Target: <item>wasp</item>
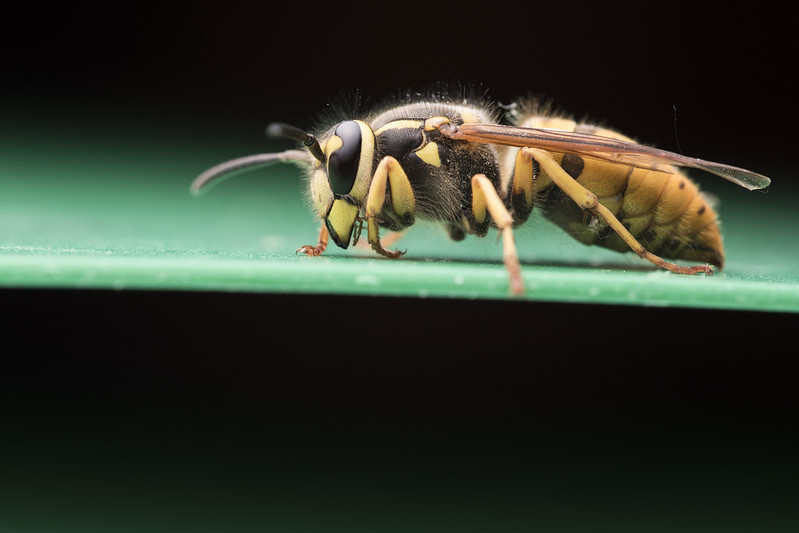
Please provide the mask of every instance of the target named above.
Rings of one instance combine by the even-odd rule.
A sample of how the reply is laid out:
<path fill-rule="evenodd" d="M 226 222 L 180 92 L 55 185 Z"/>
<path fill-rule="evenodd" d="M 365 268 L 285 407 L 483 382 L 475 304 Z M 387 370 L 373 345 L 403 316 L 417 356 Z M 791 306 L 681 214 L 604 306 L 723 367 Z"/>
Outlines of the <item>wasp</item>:
<path fill-rule="evenodd" d="M 322 222 L 317 244 L 301 246 L 296 252 L 312 256 L 323 254 L 331 238 L 341 249 L 358 242 L 365 224 L 369 246 L 382 257 L 397 258 L 406 252 L 387 249 L 381 239 L 381 229 L 401 233 L 418 219 L 438 222 L 456 242 L 468 235 L 485 236 L 493 226 L 500 233 L 511 293 L 519 294 L 525 290 L 512 229 L 526 222 L 535 206 L 542 207 L 544 215 L 579 241 L 619 251 L 631 251 L 663 269 L 680 274 L 713 273 L 713 267 L 724 268 L 724 252 L 716 213 L 698 188 L 678 167 L 694 168 L 713 173 L 750 190 L 767 188 L 770 178 L 744 169 L 694 158 L 637 143 L 617 132 L 545 111 L 538 105 L 501 106 L 468 99 L 450 99 L 438 96 L 406 102 L 360 119 L 345 119 L 315 134 L 278 122 L 267 127 L 268 136 L 296 141 L 303 148 L 238 158 L 210 168 L 195 179 L 190 188 L 195 194 L 220 177 L 278 162 L 296 163 L 306 169 L 310 202 Z M 696 266 L 683 266 L 666 259 L 696 262 Z"/>

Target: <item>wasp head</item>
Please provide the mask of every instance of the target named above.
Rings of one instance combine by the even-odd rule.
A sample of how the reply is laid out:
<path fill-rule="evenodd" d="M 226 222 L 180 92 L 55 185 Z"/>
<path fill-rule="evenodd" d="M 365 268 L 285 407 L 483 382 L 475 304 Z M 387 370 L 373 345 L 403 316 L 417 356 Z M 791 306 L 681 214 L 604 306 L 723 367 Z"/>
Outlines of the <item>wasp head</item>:
<path fill-rule="evenodd" d="M 314 159 L 312 163 L 310 189 L 312 202 L 323 220 L 333 241 L 341 248 L 348 248 L 359 213 L 367 195 L 374 168 L 375 148 L 375 135 L 369 125 L 364 122 L 356 120 L 347 120 L 336 125 L 317 140 L 315 136 L 289 126 L 271 124 L 268 131 L 271 136 L 289 137 L 303 142 Z"/>

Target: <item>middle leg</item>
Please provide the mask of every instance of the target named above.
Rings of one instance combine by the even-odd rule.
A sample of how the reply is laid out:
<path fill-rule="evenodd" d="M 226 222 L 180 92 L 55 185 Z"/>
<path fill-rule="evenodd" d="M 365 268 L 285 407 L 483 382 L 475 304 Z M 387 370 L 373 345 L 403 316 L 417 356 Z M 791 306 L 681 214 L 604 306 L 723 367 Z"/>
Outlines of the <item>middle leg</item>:
<path fill-rule="evenodd" d="M 503 241 L 503 261 L 509 273 L 511 293 L 518 295 L 524 293 L 524 285 L 521 273 L 521 268 L 513 234 L 513 217 L 504 205 L 491 181 L 483 174 L 478 174 L 472 177 L 472 210 L 475 217 L 478 221 L 483 221 L 489 214 L 501 233 Z"/>

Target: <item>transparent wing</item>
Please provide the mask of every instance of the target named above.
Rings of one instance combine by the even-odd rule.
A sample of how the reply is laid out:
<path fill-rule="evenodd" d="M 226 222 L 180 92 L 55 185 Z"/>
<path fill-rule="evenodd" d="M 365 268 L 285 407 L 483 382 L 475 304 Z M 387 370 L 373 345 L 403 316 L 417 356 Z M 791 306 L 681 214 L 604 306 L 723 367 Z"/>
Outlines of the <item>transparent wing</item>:
<path fill-rule="evenodd" d="M 283 152 L 259 154 L 241 157 L 222 163 L 210 168 L 198 176 L 192 183 L 190 187 L 191 193 L 196 195 L 205 190 L 211 182 L 216 183 L 241 172 L 253 170 L 279 162 L 311 163 L 312 159 L 308 153 L 300 150 L 288 150 Z"/>
<path fill-rule="evenodd" d="M 454 139 L 486 143 L 492 143 L 518 147 L 533 147 L 559 153 L 570 153 L 592 158 L 657 170 L 659 165 L 672 165 L 699 169 L 717 175 L 749 190 L 763 189 L 769 186 L 771 180 L 766 176 L 741 168 L 690 157 L 668 151 L 650 147 L 627 141 L 585 133 L 490 124 L 463 124 L 457 127 L 441 128 L 442 133 Z"/>

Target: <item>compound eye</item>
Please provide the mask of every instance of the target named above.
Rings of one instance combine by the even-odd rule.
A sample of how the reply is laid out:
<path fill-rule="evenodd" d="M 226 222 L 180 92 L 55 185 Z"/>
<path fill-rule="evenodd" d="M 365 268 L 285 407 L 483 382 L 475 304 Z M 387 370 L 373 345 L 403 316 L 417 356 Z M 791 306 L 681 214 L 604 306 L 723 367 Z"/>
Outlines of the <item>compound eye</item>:
<path fill-rule="evenodd" d="M 335 195 L 344 195 L 349 194 L 354 185 L 360 159 L 362 139 L 361 129 L 356 121 L 345 121 L 338 125 L 333 134 L 341 140 L 340 147 L 329 154 L 327 165 L 329 183 Z"/>

